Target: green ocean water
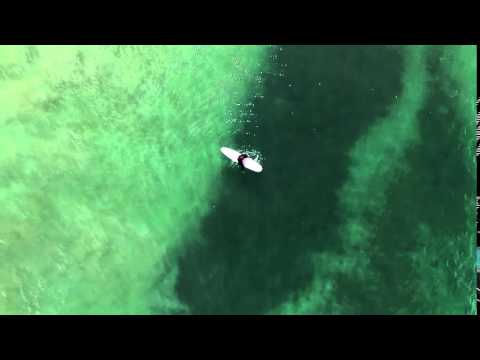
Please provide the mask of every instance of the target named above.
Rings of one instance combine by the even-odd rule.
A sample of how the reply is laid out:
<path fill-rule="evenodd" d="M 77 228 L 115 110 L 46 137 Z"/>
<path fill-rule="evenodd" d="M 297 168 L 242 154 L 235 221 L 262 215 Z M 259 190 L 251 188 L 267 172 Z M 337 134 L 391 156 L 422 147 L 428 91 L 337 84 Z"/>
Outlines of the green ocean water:
<path fill-rule="evenodd" d="M 475 148 L 476 46 L 4 46 L 0 46 L 0 314 L 475 314 Z M 218 152 L 223 145 L 258 155 L 265 169 L 260 175 L 235 167 Z"/>

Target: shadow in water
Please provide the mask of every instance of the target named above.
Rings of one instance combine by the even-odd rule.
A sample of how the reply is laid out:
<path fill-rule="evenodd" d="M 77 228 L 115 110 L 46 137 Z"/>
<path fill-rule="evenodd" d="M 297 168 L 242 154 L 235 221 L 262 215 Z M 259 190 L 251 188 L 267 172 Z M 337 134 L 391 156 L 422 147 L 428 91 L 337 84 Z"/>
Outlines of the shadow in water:
<path fill-rule="evenodd" d="M 395 49 L 377 46 L 285 46 L 277 49 L 271 58 L 273 65 L 263 76 L 264 85 L 263 97 L 253 99 L 255 116 L 236 136 L 234 144 L 223 144 L 235 148 L 250 148 L 259 151 L 263 157 L 264 173 L 254 174 L 226 165 L 222 171 L 218 198 L 214 202 L 211 212 L 204 218 L 199 233 L 189 235 L 196 238 L 179 258 L 179 273 L 176 286 L 178 297 L 196 314 L 257 314 L 266 312 L 309 284 L 314 273 L 308 255 L 327 249 L 337 250 L 339 241 L 336 233 L 341 209 L 337 208 L 336 192 L 345 180 L 350 147 L 374 119 L 385 114 L 394 96 L 401 93 L 402 58 Z"/>

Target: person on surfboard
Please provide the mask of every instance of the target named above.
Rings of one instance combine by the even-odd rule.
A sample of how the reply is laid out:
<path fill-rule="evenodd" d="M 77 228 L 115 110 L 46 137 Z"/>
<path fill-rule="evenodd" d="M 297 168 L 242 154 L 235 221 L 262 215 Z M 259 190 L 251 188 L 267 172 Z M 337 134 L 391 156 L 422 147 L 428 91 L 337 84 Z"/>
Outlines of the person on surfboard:
<path fill-rule="evenodd" d="M 221 147 L 220 150 L 223 154 L 233 162 L 239 165 L 243 169 L 247 169 L 256 173 L 262 172 L 263 168 L 261 164 L 260 164 L 255 160 L 248 156 L 248 155 L 226 147 Z"/>
<path fill-rule="evenodd" d="M 245 154 L 241 154 L 238 158 L 238 160 L 237 158 L 238 163 L 242 169 L 245 169 L 245 167 L 243 163 L 243 160 L 249 157 Z"/>

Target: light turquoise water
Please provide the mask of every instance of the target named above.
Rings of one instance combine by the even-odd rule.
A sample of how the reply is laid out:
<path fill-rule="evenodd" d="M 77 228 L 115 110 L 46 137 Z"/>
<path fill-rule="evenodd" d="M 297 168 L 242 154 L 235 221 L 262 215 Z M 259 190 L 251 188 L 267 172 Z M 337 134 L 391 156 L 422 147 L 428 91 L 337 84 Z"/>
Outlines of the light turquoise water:
<path fill-rule="evenodd" d="M 218 155 L 218 148 L 230 139 L 236 127 L 231 111 L 254 95 L 258 84 L 255 77 L 265 65 L 268 47 L 230 46 L 0 46 L 0 196 L 2 207 L 0 214 L 0 313 L 151 313 L 153 306 L 156 312 L 174 312 L 182 308 L 173 290 L 176 274 L 175 253 L 189 242 L 183 240 L 185 232 L 192 231 L 209 207 L 209 199 L 216 193 L 217 174 L 223 161 Z"/>

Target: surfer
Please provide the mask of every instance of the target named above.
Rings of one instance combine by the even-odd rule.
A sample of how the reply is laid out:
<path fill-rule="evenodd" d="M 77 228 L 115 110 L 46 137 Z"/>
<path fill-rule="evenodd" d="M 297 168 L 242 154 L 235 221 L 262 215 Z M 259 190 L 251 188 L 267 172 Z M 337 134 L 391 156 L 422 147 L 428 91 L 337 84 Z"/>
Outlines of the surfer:
<path fill-rule="evenodd" d="M 238 158 L 238 160 L 237 158 L 238 163 L 242 169 L 245 169 L 245 167 L 243 163 L 244 159 L 248 158 L 248 155 L 244 154 L 241 154 Z"/>

